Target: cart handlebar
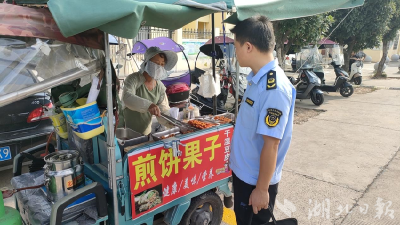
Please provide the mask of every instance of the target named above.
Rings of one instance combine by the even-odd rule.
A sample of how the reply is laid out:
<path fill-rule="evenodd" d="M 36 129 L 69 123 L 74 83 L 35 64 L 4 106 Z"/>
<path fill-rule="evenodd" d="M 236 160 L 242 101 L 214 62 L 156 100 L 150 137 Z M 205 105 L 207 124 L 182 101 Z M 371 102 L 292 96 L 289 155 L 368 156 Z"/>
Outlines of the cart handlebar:
<path fill-rule="evenodd" d="M 104 217 L 108 215 L 107 208 L 107 204 L 104 187 L 99 183 L 95 182 L 82 188 L 59 200 L 53 205 L 50 220 L 50 225 L 61 225 L 62 221 L 63 213 L 66 207 L 74 202 L 80 198 L 92 193 L 96 194 L 96 206 L 99 218 Z"/>

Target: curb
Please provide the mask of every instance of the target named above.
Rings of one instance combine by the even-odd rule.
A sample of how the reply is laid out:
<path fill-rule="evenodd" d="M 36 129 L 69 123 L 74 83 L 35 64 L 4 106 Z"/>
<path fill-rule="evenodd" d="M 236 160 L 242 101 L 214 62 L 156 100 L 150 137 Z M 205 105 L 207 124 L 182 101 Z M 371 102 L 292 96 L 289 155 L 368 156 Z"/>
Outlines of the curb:
<path fill-rule="evenodd" d="M 358 87 L 370 88 L 379 89 L 394 90 L 400 90 L 400 87 L 393 87 L 377 86 L 355 86 Z"/>
<path fill-rule="evenodd" d="M 236 224 L 236 219 L 234 211 L 232 209 L 226 208 L 224 207 L 223 211 L 223 215 L 222 222 L 226 224 L 224 225 L 236 225 L 237 223 Z"/>

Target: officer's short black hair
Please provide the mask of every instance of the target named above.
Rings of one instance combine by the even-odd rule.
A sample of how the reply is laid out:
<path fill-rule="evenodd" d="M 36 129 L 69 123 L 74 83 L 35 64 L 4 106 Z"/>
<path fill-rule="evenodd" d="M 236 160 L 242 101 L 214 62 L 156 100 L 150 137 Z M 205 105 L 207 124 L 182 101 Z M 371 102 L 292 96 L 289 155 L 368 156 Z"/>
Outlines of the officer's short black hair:
<path fill-rule="evenodd" d="M 255 46 L 260 52 L 268 52 L 274 49 L 275 43 L 275 39 L 272 22 L 266 17 L 264 16 L 254 16 L 239 22 L 231 31 L 235 36 L 237 41 L 242 45 L 246 42 L 248 42 Z"/>

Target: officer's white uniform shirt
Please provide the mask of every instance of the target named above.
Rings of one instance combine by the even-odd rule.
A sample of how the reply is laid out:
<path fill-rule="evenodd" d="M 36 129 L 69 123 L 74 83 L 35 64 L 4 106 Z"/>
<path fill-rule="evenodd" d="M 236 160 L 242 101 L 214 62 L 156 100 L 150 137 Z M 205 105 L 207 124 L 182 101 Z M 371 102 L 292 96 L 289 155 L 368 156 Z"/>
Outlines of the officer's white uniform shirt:
<path fill-rule="evenodd" d="M 264 142 L 263 135 L 269 136 L 280 139 L 278 150 L 277 162 L 275 172 L 271 181 L 270 185 L 276 184 L 280 181 L 284 160 L 291 141 L 296 93 L 295 89 L 286 76 L 284 72 L 278 65 L 277 59 L 265 65 L 255 76 L 252 71 L 247 77 L 248 83 L 238 115 L 231 145 L 230 167 L 239 179 L 251 185 L 256 185 L 259 175 L 260 161 L 260 157 Z M 267 85 L 269 85 L 269 89 L 267 91 Z"/>

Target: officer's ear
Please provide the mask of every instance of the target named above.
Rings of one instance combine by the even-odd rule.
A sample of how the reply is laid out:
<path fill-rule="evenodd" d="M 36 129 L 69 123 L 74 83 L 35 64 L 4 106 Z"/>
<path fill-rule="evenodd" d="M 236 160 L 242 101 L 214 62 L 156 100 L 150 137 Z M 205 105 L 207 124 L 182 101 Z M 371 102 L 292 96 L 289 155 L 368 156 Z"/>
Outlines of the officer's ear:
<path fill-rule="evenodd" d="M 253 45 L 249 42 L 245 42 L 244 44 L 246 48 L 247 53 L 252 53 L 250 52 L 254 51 L 254 45 Z"/>

